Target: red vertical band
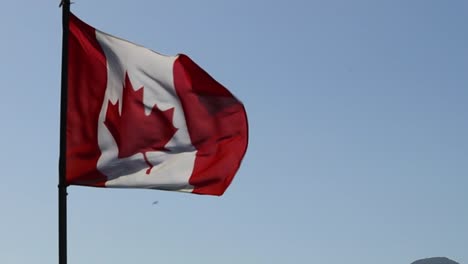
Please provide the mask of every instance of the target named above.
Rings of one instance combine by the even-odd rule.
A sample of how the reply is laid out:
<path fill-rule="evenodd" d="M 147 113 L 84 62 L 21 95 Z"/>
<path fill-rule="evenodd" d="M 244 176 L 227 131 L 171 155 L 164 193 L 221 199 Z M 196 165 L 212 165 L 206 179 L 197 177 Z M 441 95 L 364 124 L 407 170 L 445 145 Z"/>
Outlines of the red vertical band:
<path fill-rule="evenodd" d="M 215 80 L 188 57 L 184 55 L 179 55 L 174 64 L 174 84 L 183 107 L 191 141 L 197 151 L 194 168 L 189 183 L 196 188 L 192 192 L 200 194 L 222 195 L 230 184 L 241 163 L 246 151 L 248 142 L 248 126 L 246 114 L 243 104 L 239 101 L 225 88 Z"/>
<path fill-rule="evenodd" d="M 69 51 L 68 78 L 68 99 L 67 130 L 66 134 L 67 140 L 67 165 L 66 178 L 67 184 L 81 185 L 104 186 L 106 179 L 96 168 L 97 162 L 101 154 L 98 144 L 98 133 L 97 129 L 99 114 L 103 102 L 107 81 L 107 72 L 106 59 L 103 51 L 96 38 L 95 29 L 81 21 L 71 13 L 70 18 Z"/>

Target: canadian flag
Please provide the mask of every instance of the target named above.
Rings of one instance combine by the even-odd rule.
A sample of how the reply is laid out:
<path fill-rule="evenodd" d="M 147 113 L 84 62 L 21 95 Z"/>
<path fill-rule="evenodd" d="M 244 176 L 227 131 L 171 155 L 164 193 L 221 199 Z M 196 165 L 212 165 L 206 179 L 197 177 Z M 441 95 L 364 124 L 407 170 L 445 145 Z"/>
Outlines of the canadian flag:
<path fill-rule="evenodd" d="M 68 87 L 66 141 L 66 183 L 72 185 L 124 188 L 142 188 L 189 192 L 200 194 L 222 195 L 230 184 L 239 167 L 247 149 L 248 137 L 248 126 L 246 114 L 243 104 L 188 57 L 184 55 L 165 56 L 140 46 L 102 32 L 86 24 L 71 13 L 69 27 Z"/>

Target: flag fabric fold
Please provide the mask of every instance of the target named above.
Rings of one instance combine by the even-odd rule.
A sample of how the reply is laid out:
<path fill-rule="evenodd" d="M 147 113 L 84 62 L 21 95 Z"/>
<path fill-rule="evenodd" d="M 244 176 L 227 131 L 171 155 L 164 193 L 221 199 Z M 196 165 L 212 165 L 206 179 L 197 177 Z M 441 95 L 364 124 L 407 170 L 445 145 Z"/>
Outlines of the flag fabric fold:
<path fill-rule="evenodd" d="M 228 187 L 239 168 L 247 149 L 248 139 L 248 124 L 244 106 L 237 98 L 195 63 L 187 55 L 165 56 L 140 46 L 97 30 L 71 14 L 69 39 L 67 120 L 66 141 L 66 184 L 100 187 L 129 188 L 142 188 L 190 192 L 199 194 L 222 195 Z"/>

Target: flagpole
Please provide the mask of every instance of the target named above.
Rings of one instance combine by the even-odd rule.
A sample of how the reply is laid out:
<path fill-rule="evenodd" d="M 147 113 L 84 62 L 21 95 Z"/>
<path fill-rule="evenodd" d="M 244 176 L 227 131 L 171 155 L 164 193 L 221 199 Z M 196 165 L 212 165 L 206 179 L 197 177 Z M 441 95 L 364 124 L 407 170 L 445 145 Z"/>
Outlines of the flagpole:
<path fill-rule="evenodd" d="M 69 27 L 70 5 L 70 0 L 62 0 L 61 4 L 62 8 L 62 26 L 63 30 L 62 41 L 62 61 L 61 84 L 60 134 L 60 145 L 59 168 L 58 200 L 58 234 L 59 264 L 67 264 L 67 195 L 66 172 L 66 133 L 67 115 L 68 81 L 68 45 Z"/>

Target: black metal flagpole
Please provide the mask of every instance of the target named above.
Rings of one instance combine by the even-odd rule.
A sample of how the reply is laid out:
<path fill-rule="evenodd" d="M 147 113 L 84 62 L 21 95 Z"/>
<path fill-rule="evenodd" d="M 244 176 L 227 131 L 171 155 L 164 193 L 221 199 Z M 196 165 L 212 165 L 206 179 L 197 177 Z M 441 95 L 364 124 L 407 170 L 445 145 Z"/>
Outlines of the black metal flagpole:
<path fill-rule="evenodd" d="M 62 61 L 61 84 L 60 134 L 60 145 L 59 168 L 58 200 L 58 213 L 59 217 L 58 220 L 59 248 L 59 264 L 67 264 L 67 195 L 66 172 L 66 135 L 68 86 L 68 45 L 69 27 L 70 5 L 70 0 L 62 0 L 60 6 L 62 6 L 62 24 L 63 28 L 62 43 Z"/>

